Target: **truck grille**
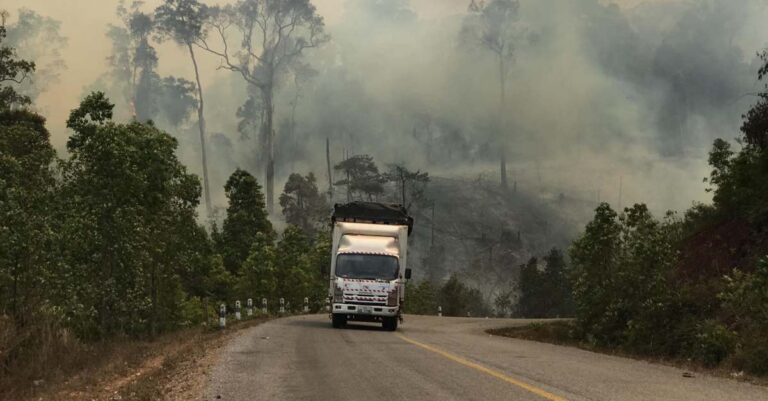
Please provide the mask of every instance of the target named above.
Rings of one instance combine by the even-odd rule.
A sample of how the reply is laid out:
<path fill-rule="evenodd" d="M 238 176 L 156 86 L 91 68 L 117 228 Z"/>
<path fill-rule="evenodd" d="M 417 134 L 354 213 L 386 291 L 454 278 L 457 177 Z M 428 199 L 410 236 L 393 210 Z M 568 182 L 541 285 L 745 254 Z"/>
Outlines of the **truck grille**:
<path fill-rule="evenodd" d="M 345 294 L 343 298 L 345 303 L 353 304 L 374 305 L 386 305 L 387 301 L 386 295 L 360 294 Z"/>

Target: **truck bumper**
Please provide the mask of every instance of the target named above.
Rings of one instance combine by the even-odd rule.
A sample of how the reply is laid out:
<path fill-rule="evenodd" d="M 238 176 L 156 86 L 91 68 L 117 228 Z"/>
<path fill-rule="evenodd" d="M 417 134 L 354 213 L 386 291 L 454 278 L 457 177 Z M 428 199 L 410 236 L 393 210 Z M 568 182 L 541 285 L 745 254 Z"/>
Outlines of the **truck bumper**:
<path fill-rule="evenodd" d="M 369 321 L 379 321 L 383 317 L 396 317 L 399 313 L 399 306 L 369 305 L 348 304 L 338 303 L 333 303 L 331 307 L 331 312 L 334 314 L 342 314 L 347 315 L 348 319 L 352 320 Z"/>

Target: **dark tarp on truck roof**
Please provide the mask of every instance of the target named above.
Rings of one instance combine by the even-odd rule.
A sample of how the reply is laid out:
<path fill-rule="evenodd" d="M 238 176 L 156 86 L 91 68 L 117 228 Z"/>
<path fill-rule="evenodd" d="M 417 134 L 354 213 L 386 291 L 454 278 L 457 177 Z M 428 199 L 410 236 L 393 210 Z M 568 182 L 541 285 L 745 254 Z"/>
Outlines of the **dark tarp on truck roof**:
<path fill-rule="evenodd" d="M 382 224 L 407 225 L 409 233 L 412 231 L 413 219 L 408 214 L 406 208 L 399 204 L 391 204 L 375 202 L 368 202 L 357 201 L 345 204 L 335 204 L 331 222 L 341 221 L 362 222 L 366 222 Z"/>

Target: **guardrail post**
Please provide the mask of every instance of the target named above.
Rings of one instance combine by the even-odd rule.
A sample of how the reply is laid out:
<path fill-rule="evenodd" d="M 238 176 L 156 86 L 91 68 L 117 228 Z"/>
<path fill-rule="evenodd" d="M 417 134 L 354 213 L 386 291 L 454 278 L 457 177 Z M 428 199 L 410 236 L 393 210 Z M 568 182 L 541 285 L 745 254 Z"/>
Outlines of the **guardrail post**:
<path fill-rule="evenodd" d="M 238 299 L 235 303 L 235 317 L 237 321 L 241 320 L 241 303 Z"/>
<path fill-rule="evenodd" d="M 262 313 L 266 315 L 267 313 L 268 315 L 268 303 L 267 298 L 262 298 Z"/>
<path fill-rule="evenodd" d="M 219 311 L 219 327 L 221 328 L 225 328 L 226 326 L 226 305 L 222 303 L 220 306 Z"/>
<path fill-rule="evenodd" d="M 309 311 L 309 299 L 310 298 L 306 297 L 304 299 L 304 307 L 303 309 L 304 313 L 308 313 Z"/>
<path fill-rule="evenodd" d="M 440 317 L 442 317 L 442 307 L 440 306 L 438 306 L 438 314 L 436 314 Z"/>
<path fill-rule="evenodd" d="M 247 316 L 250 317 L 253 315 L 253 300 L 252 298 L 248 298 L 247 301 L 246 306 L 247 304 Z"/>
<path fill-rule="evenodd" d="M 280 314 L 284 314 L 285 312 L 285 299 L 281 297 L 282 298 L 279 298 L 280 307 L 279 312 Z"/>

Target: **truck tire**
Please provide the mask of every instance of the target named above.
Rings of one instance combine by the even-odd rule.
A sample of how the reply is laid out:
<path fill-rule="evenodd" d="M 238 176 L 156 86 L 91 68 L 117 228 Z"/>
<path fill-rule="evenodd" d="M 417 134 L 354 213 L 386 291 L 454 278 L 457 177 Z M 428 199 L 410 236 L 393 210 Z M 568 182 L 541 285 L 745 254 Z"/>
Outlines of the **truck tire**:
<path fill-rule="evenodd" d="M 332 327 L 335 328 L 341 328 L 346 325 L 347 322 L 346 315 L 338 314 L 332 314 Z"/>
<path fill-rule="evenodd" d="M 397 317 L 384 317 L 382 322 L 382 326 L 384 330 L 389 331 L 396 331 L 398 326 L 398 321 Z"/>

